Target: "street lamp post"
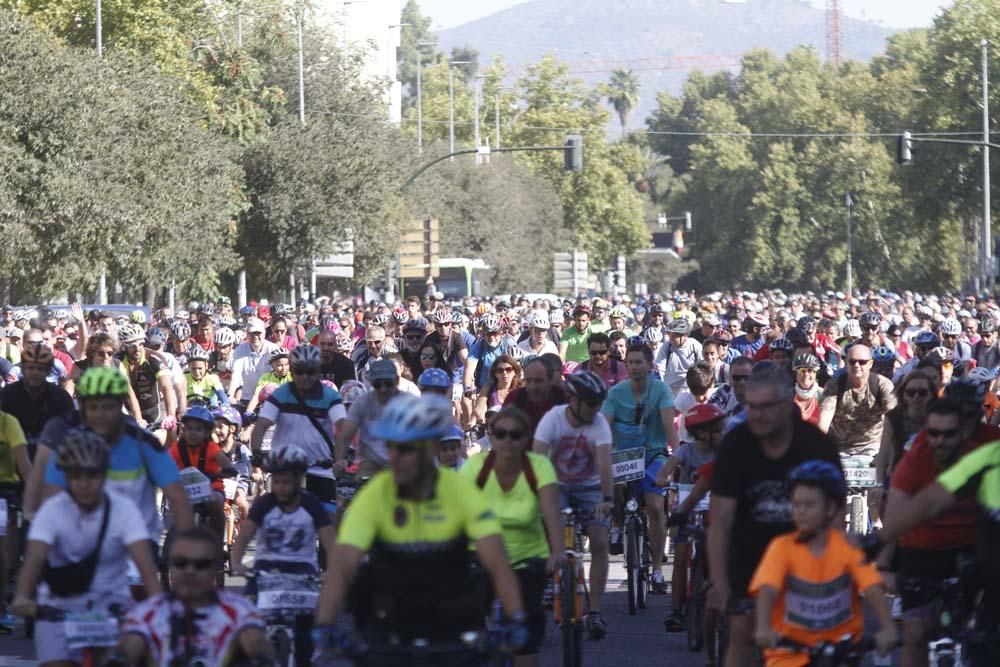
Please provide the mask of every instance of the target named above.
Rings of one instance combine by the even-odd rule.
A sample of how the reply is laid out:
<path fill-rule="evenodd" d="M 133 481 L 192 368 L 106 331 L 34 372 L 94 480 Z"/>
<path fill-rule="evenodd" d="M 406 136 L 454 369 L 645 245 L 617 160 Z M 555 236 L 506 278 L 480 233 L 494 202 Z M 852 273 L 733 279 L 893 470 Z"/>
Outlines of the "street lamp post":
<path fill-rule="evenodd" d="M 96 0 L 96 5 L 95 9 L 96 17 L 95 41 L 99 62 L 103 62 L 103 41 L 102 0 Z M 107 277 L 106 268 L 102 265 L 98 280 L 98 303 L 103 305 L 107 303 Z"/>
<path fill-rule="evenodd" d="M 423 53 L 421 49 L 425 46 L 433 46 L 436 42 L 427 41 L 416 43 L 417 61 L 416 75 L 417 95 L 417 130 L 418 152 L 419 156 L 423 157 L 423 122 L 422 99 L 422 67 Z"/>
<path fill-rule="evenodd" d="M 849 299 L 853 293 L 852 256 L 852 235 L 853 213 L 853 199 L 849 191 L 845 196 L 845 202 L 847 209 L 846 242 L 847 240 L 846 275 L 846 288 Z"/>
<path fill-rule="evenodd" d="M 455 120 L 454 97 L 454 65 L 469 64 L 470 61 L 462 61 L 454 60 L 449 62 L 449 137 L 450 153 L 455 153 Z M 454 160 L 453 156 L 450 161 Z"/>
<path fill-rule="evenodd" d="M 989 40 L 982 40 L 981 44 L 982 54 L 983 134 L 983 154 L 983 220 L 982 259 L 981 271 L 982 279 L 981 289 L 985 290 L 989 289 L 993 272 L 991 230 L 991 206 L 990 149 L 989 145 L 990 139 L 989 89 L 988 50 Z"/>

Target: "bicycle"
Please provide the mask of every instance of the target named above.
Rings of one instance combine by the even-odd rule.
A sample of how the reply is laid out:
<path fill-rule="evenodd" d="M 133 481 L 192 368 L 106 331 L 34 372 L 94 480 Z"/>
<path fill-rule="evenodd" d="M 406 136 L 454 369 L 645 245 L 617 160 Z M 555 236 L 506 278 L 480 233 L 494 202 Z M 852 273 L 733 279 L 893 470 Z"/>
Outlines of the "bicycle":
<path fill-rule="evenodd" d="M 297 663 L 297 640 L 301 642 L 300 635 L 305 636 L 304 619 L 311 619 L 315 610 L 318 599 L 320 581 L 316 575 L 308 574 L 293 574 L 276 571 L 247 572 L 247 580 L 256 580 L 257 585 L 256 604 L 265 619 L 267 636 L 273 647 L 277 658 L 277 664 L 283 667 L 294 667 Z"/>
<path fill-rule="evenodd" d="M 835 641 L 823 641 L 811 646 L 805 645 L 785 637 L 780 638 L 775 648 L 786 649 L 793 652 L 808 655 L 810 667 L 852 667 L 860 664 L 868 654 L 876 649 L 874 637 L 864 636 L 856 640 L 853 635 L 846 635 Z M 902 643 L 898 641 L 897 646 Z"/>
<path fill-rule="evenodd" d="M 928 664 L 932 667 L 961 667 L 966 664 L 965 655 L 965 641 L 971 637 L 971 621 L 974 617 L 974 594 L 969 590 L 967 582 L 960 575 L 941 581 L 908 577 L 899 579 L 900 591 L 916 596 L 930 592 L 938 605 L 936 616 L 938 623 L 927 641 L 928 651 Z"/>
<path fill-rule="evenodd" d="M 554 582 L 553 611 L 555 622 L 560 625 L 564 667 L 582 667 L 582 645 L 585 617 L 589 607 L 589 597 L 584 570 L 582 531 L 578 525 L 578 519 L 572 507 L 561 510 L 563 516 L 565 559 L 559 570 L 555 573 Z"/>
<path fill-rule="evenodd" d="M 85 611 L 73 612 L 47 605 L 38 605 L 33 618 L 37 621 L 56 623 L 62 623 L 67 647 L 72 650 L 80 650 L 82 654 L 81 667 L 97 667 L 103 664 L 104 653 L 116 646 L 119 638 L 119 621 L 125 610 L 125 605 L 114 603 L 103 610 L 93 609 Z"/>
<path fill-rule="evenodd" d="M 652 584 L 652 566 L 651 551 L 648 539 L 647 519 L 643 507 L 642 495 L 637 492 L 637 482 L 628 482 L 626 489 L 625 514 L 623 525 L 624 549 L 628 595 L 628 610 L 630 615 L 635 615 L 639 609 L 645 609 Z"/>
<path fill-rule="evenodd" d="M 841 460 L 848 488 L 848 492 L 846 521 L 849 532 L 860 535 L 868 534 L 871 526 L 867 498 L 869 490 L 878 486 L 878 481 L 876 477 L 876 470 L 873 466 L 873 456 L 860 454 L 858 455 L 842 455 Z"/>
<path fill-rule="evenodd" d="M 692 514 L 687 528 L 690 547 L 688 560 L 687 593 L 685 609 L 685 619 L 687 642 L 689 649 L 694 652 L 700 651 L 705 646 L 705 637 L 708 582 L 708 571 L 705 524 L 706 512 L 698 511 Z M 713 658 L 714 646 L 709 645 L 709 659 Z"/>

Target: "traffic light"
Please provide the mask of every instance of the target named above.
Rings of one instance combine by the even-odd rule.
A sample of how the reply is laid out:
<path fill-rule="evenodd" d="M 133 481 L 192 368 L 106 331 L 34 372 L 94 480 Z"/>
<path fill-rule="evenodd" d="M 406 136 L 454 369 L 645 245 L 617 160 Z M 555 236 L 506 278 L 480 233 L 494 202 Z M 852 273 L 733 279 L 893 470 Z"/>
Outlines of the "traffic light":
<path fill-rule="evenodd" d="M 574 171 L 578 172 L 583 170 L 583 139 L 582 135 L 567 135 L 564 146 L 564 171 Z"/>
<path fill-rule="evenodd" d="M 912 133 L 909 131 L 905 131 L 898 137 L 897 156 L 897 163 L 901 165 L 907 165 L 912 163 L 912 150 L 913 146 Z"/>

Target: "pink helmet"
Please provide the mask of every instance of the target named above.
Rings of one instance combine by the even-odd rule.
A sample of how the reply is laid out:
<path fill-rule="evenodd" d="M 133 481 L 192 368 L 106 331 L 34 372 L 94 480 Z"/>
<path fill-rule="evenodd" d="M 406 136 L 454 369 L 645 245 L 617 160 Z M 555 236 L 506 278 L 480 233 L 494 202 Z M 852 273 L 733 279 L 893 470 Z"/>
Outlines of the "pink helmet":
<path fill-rule="evenodd" d="M 275 383 L 269 383 L 264 385 L 261 389 L 259 393 L 259 402 L 262 403 L 266 401 L 279 387 L 279 385 Z"/>

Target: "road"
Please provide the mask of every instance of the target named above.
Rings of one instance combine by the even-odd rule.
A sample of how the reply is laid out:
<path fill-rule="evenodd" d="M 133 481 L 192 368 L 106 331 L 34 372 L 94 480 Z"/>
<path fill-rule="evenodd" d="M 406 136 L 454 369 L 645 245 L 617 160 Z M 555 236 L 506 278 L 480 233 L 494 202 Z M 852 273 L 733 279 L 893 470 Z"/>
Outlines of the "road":
<path fill-rule="evenodd" d="M 598 642 L 584 641 L 584 664 L 602 667 L 631 667 L 661 665 L 673 667 L 702 667 L 705 663 L 705 652 L 693 653 L 687 648 L 685 635 L 681 633 L 668 635 L 664 632 L 663 619 L 669 609 L 669 595 L 650 596 L 647 609 L 641 611 L 635 616 L 628 616 L 623 566 L 620 556 L 611 558 L 608 589 L 604 603 L 604 613 L 608 626 L 608 637 Z M 0 637 L 0 667 L 30 667 L 35 665 L 33 643 L 24 638 L 22 631 L 8 637 Z M 549 624 L 541 657 L 541 666 L 546 667 L 561 667 L 561 649 L 558 628 L 553 624 Z M 227 588 L 236 591 L 241 589 L 240 580 L 234 579 L 227 582 Z M 670 568 L 666 565 L 665 572 L 669 581 Z"/>

